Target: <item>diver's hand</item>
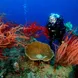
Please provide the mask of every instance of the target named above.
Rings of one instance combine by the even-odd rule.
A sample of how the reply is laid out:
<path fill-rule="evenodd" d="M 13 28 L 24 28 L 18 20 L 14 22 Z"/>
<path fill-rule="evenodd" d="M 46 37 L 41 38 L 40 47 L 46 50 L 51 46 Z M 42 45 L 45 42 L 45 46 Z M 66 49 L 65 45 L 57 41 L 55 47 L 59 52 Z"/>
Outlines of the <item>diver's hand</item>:
<path fill-rule="evenodd" d="M 61 42 L 64 43 L 64 41 Z"/>

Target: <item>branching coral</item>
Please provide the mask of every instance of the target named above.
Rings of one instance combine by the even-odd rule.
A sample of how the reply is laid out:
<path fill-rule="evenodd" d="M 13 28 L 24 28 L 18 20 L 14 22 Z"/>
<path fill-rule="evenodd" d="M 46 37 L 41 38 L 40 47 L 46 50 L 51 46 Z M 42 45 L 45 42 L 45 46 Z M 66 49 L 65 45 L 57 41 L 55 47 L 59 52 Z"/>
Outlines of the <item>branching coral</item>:
<path fill-rule="evenodd" d="M 17 34 L 17 31 L 21 31 L 20 30 L 22 27 L 20 25 L 15 27 L 10 27 L 9 25 L 5 24 L 2 22 L 0 26 L 0 51 L 1 49 L 0 54 L 0 59 L 8 58 L 9 57 L 5 57 L 3 54 L 3 49 L 6 48 L 12 48 L 10 47 L 18 46 L 19 43 L 20 45 L 20 42 L 19 42 L 15 39 L 18 38 L 26 39 L 26 40 L 30 38 L 23 35 Z M 21 43 L 21 44 L 22 44 L 23 43 Z"/>
<path fill-rule="evenodd" d="M 29 26 L 24 27 L 26 26 L 22 27 L 20 25 L 9 23 L 4 24 L 3 22 L 0 22 L 0 46 L 1 50 L 3 48 L 9 48 L 13 46 L 18 46 L 18 44 L 19 44 L 25 47 L 26 45 L 25 40 L 28 40 L 31 38 L 29 37 L 36 37 L 34 38 L 40 37 L 43 33 L 47 38 L 48 36 L 48 32 L 46 28 L 41 26 L 38 26 L 34 23 L 33 23 Z M 18 41 L 17 38 L 25 39 L 23 40 L 25 41 Z M 0 53 L 1 53 L 1 52 L 0 51 Z"/>
<path fill-rule="evenodd" d="M 32 36 L 36 38 L 42 36 L 40 35 L 45 35 L 48 39 L 48 30 L 44 27 L 36 25 L 36 23 L 32 23 L 32 24 L 23 28 L 23 31 L 26 36 Z"/>
<path fill-rule="evenodd" d="M 16 27 L 10 27 L 6 24 L 2 23 L 0 27 L 0 47 L 6 47 L 11 44 L 16 42 L 16 39 L 17 37 L 22 38 L 29 39 L 29 37 L 23 36 L 16 33 L 18 31 L 22 28 L 20 25 Z"/>
<path fill-rule="evenodd" d="M 78 63 L 78 37 L 74 35 L 73 35 L 69 38 L 68 34 L 65 39 L 65 42 L 60 45 L 56 53 L 56 57 L 55 62 L 56 64 L 65 65 L 77 65 Z"/>

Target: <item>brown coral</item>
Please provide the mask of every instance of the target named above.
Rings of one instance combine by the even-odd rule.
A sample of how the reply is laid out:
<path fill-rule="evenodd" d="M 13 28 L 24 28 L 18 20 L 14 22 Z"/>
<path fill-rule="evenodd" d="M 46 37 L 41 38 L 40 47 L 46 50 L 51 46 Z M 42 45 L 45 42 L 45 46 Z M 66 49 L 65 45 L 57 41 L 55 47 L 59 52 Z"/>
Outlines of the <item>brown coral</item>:
<path fill-rule="evenodd" d="M 32 42 L 31 44 L 27 45 L 26 50 L 26 57 L 27 55 L 30 60 L 35 60 L 33 61 L 37 60 L 41 60 L 46 61 L 52 60 L 51 59 L 54 55 L 54 54 L 49 45 L 47 44 L 36 41 L 37 42 Z"/>

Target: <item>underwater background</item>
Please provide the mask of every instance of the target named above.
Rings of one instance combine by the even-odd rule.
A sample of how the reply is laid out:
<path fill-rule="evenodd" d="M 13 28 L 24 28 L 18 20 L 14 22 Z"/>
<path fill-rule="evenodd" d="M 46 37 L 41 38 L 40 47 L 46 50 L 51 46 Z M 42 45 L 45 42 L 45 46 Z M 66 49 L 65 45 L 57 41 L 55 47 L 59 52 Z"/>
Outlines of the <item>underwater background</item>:
<path fill-rule="evenodd" d="M 50 13 L 56 13 L 62 15 L 64 19 L 64 23 L 69 22 L 71 22 L 73 26 L 73 28 L 77 28 L 78 24 L 78 1 L 76 0 L 0 0 L 0 14 L 3 14 L 4 18 L 5 21 L 4 22 L 6 21 L 16 23 L 14 24 L 18 24 L 21 25 L 19 24 L 25 25 L 30 24 L 34 22 L 38 22 L 36 23 L 39 24 L 41 26 L 45 27 L 48 21 L 48 16 L 49 18 Z M 54 74 L 54 71 L 50 71 L 54 69 L 53 67 L 51 68 L 48 64 L 44 63 L 41 63 L 41 65 L 45 66 L 44 69 L 44 71 L 48 71 L 45 73 L 49 72 L 53 72 L 51 73 L 55 75 L 52 77 L 52 76 L 50 73 L 47 77 L 47 78 L 73 78 L 74 77 L 70 74 L 71 77 L 68 77 L 68 73 L 72 72 L 70 71 L 73 70 L 72 66 L 64 67 L 60 67 L 62 66 L 58 67 L 61 69 L 55 71 L 58 73 L 61 72 L 61 71 L 65 71 L 65 72 L 61 74 L 65 75 L 64 76 L 62 77 L 63 76 L 59 77 L 59 75 L 57 74 L 58 77 L 56 77 L 56 73 Z M 13 78 L 24 78 L 28 77 L 26 78 L 46 78 L 46 77 L 37 77 L 38 75 L 38 73 L 36 74 L 37 76 L 35 77 L 30 77 L 29 75 L 33 75 L 32 71 L 28 76 L 27 75 L 30 72 L 30 69 L 32 70 L 35 71 L 36 69 L 40 71 L 40 73 L 44 72 L 43 73 L 45 72 L 41 71 L 41 69 L 37 69 L 37 66 L 34 70 L 34 64 L 32 68 L 31 65 L 32 64 L 34 63 L 32 62 L 29 60 L 28 59 L 28 64 L 24 64 L 26 63 L 25 59 L 24 61 L 21 61 L 21 65 L 22 63 L 21 67 L 27 67 L 29 63 L 31 68 L 30 68 L 29 70 L 29 68 L 25 71 L 27 71 L 25 76 L 25 73 L 23 72 L 24 74 L 22 74 L 22 77 L 20 76 L 18 76 L 14 73 L 17 73 L 19 75 L 19 73 L 15 71 L 19 70 L 18 69 L 11 72 L 15 72 L 11 74 L 10 72 L 9 75 L 5 78 L 12 78 L 10 77 L 14 75 L 12 74 L 15 74 Z M 12 56 L 14 57 L 10 59 L 13 60 L 13 65 L 16 64 L 17 64 L 17 68 L 19 68 L 18 65 L 18 60 L 17 62 L 15 57 L 17 56 L 13 56 L 16 54 L 16 51 L 17 53 L 18 58 L 20 53 L 21 54 L 20 52 L 24 49 L 21 47 L 21 51 L 20 48 L 18 53 L 17 50 L 18 51 L 14 46 L 13 48 L 9 50 L 7 49 L 5 49 L 4 54 L 5 57 L 7 55 L 13 52 L 15 52 L 15 54 L 11 55 L 8 56 Z M 45 38 L 45 36 L 41 36 L 40 38 L 35 38 L 39 41 L 40 41 L 44 43 L 48 43 L 48 39 Z M 4 75 L 0 74 L 0 78 L 4 78 L 2 76 Z M 10 66 L 7 67 L 8 71 L 12 71 L 8 69 L 9 68 L 12 66 L 8 67 Z M 33 39 L 29 42 L 33 41 L 32 42 L 36 40 Z M 73 67 L 78 70 L 78 66 L 77 67 Z M 0 61 L 2 64 L 5 62 L 1 61 Z M 10 62 L 7 62 L 7 66 L 8 64 Z M 0 70 L 1 72 L 0 73 L 3 71 L 1 70 Z M 78 31 L 77 29 L 76 31 Z M 51 77 L 49 76 L 51 75 Z M 65 76 L 66 75 L 66 77 L 64 77 Z M 8 51 L 8 54 L 7 53 Z M 50 70 L 47 70 L 48 69 Z"/>
<path fill-rule="evenodd" d="M 57 13 L 63 16 L 65 21 L 65 22 L 70 21 L 72 21 L 70 22 L 76 26 L 77 25 L 78 25 L 78 4 L 77 6 L 78 1 L 76 0 L 1 0 L 0 3 L 0 13 L 5 13 L 8 20 L 10 20 L 21 24 L 25 24 L 27 20 L 29 22 L 37 21 L 39 24 L 44 26 L 46 24 L 48 17 L 50 13 Z"/>
<path fill-rule="evenodd" d="M 78 23 L 78 3 L 77 5 L 78 1 L 76 0 L 1 0 L 0 3 L 0 13 L 4 13 L 6 17 L 7 20 L 10 21 L 20 24 L 25 24 L 33 22 L 37 22 L 39 25 L 44 26 L 45 26 L 48 20 L 48 18 L 50 14 L 51 13 L 55 13 L 59 14 L 63 16 L 64 20 L 65 23 L 70 21 L 73 25 L 73 27 L 77 27 Z M 37 39 L 40 40 L 43 42 L 47 42 L 44 37 Z"/>

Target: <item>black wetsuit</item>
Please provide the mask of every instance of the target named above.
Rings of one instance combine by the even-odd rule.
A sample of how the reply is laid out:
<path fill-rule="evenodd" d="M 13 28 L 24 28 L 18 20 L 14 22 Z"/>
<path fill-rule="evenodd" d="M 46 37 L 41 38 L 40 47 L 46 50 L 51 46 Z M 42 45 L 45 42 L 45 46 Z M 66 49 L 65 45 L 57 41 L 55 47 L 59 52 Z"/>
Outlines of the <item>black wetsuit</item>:
<path fill-rule="evenodd" d="M 56 39 L 58 40 L 60 44 L 61 44 L 63 37 L 66 31 L 66 29 L 62 20 L 58 19 L 57 20 L 55 24 L 53 24 L 49 22 L 46 26 L 49 32 L 50 43 L 49 41 L 50 46 L 52 46 L 52 42 Z M 53 30 L 53 31 L 52 32 L 52 30 Z"/>

